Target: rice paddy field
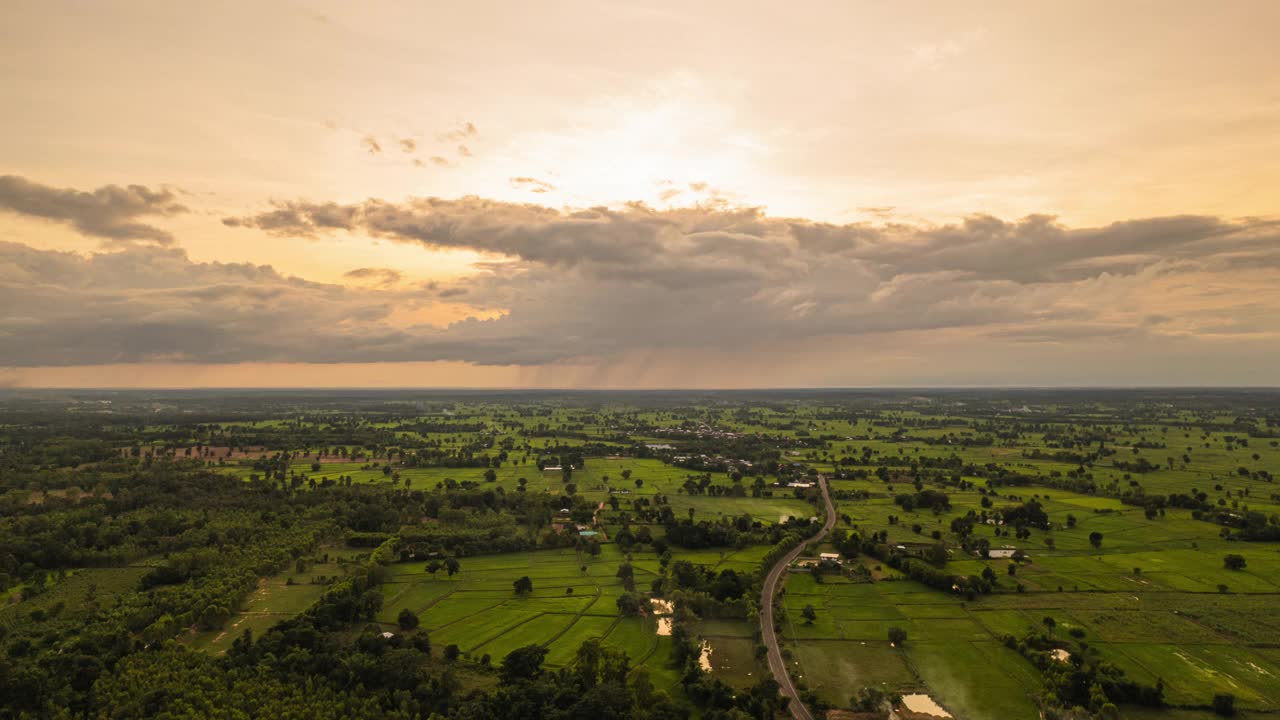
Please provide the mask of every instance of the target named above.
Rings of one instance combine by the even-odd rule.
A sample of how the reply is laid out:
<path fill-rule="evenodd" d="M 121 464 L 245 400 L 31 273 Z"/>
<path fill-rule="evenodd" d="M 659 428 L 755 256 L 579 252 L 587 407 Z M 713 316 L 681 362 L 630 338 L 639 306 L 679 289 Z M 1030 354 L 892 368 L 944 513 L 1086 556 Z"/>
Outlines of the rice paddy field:
<path fill-rule="evenodd" d="M 622 616 L 616 602 L 623 592 L 618 566 L 630 561 L 640 593 L 664 585 L 673 559 L 701 565 L 714 575 L 730 569 L 756 582 L 769 546 L 755 541 L 720 547 L 665 546 L 666 563 L 650 543 L 621 548 L 612 538 L 625 526 L 664 541 L 678 523 L 766 528 L 818 515 L 815 489 L 787 484 L 828 478 L 842 533 L 870 537 L 898 557 L 918 557 L 938 543 L 945 552 L 936 569 L 955 577 L 988 577 L 991 591 L 969 594 L 926 585 L 864 548 L 851 553 L 827 541 L 806 554 L 844 552 L 843 569 L 816 579 L 801 567 L 788 574 L 779 602 L 782 644 L 794 679 L 827 708 L 849 708 L 860 689 L 924 694 L 960 720 L 1042 717 L 1050 690 L 1045 670 L 1008 639 L 1070 646 L 1142 685 L 1161 688 L 1164 707 L 1083 708 L 1095 717 L 1208 719 L 1222 696 L 1230 696 L 1238 715 L 1259 718 L 1280 716 L 1280 542 L 1242 538 L 1245 521 L 1275 527 L 1280 520 L 1280 404 L 1271 395 L 1166 396 L 1051 393 L 993 396 L 956 393 L 931 395 L 742 397 L 479 400 L 420 402 L 413 411 L 364 415 L 325 411 L 220 423 L 215 433 L 168 440 L 168 448 L 191 448 L 211 466 L 245 481 L 291 482 L 301 490 L 335 481 L 439 495 L 446 509 L 458 492 L 522 493 L 589 510 L 576 516 L 601 544 L 598 556 L 576 547 L 462 555 L 458 574 L 430 573 L 421 557 L 390 564 L 375 623 L 394 634 L 401 611 L 416 613 L 436 655 L 454 645 L 465 662 L 495 664 L 517 647 L 541 646 L 549 667 L 568 667 L 584 640 L 623 650 L 664 692 L 681 697 L 681 669 L 672 665 L 672 644 L 655 615 Z M 245 628 L 258 633 L 313 604 L 325 587 L 315 576 L 342 576 L 362 553 L 343 549 L 337 537 L 331 562 L 263 579 L 224 630 L 190 633 L 185 643 L 218 654 Z M 706 616 L 690 626 L 707 646 L 710 675 L 744 691 L 767 675 L 756 620 Z M 1005 525 L 1002 513 L 1032 504 L 1044 513 L 1044 522 Z M 945 507 L 904 507 L 902 499 L 927 489 L 947 495 Z M 534 591 L 517 595 L 512 582 L 528 576 Z M 906 642 L 890 644 L 890 629 L 906 631 Z M 155 424 L 150 430 L 175 436 L 175 425 Z"/>
<path fill-rule="evenodd" d="M 615 603 L 624 590 L 616 571 L 625 558 L 615 545 L 608 543 L 596 557 L 566 549 L 479 556 L 463 559 L 460 571 L 451 579 L 438 572 L 435 577 L 425 571 L 423 562 L 392 564 L 390 580 L 381 586 L 385 600 L 378 621 L 394 632 L 397 615 L 405 608 L 416 613 L 436 649 L 455 644 L 467 658 L 479 659 L 487 655 L 495 663 L 512 650 L 531 644 L 548 648 L 546 663 L 552 667 L 570 664 L 582 642 L 593 638 L 627 653 L 636 667 L 644 667 L 657 688 L 675 692 L 679 669 L 671 667 L 671 636 L 659 634 L 657 616 L 622 617 Z M 743 551 L 681 555 L 686 559 L 717 568 L 757 566 L 762 553 L 751 547 Z M 647 587 L 658 575 L 658 558 L 651 553 L 632 552 L 636 586 Z M 519 596 L 513 592 L 513 581 L 524 576 L 532 580 L 533 592 Z M 734 622 L 737 633 L 750 626 Z"/>

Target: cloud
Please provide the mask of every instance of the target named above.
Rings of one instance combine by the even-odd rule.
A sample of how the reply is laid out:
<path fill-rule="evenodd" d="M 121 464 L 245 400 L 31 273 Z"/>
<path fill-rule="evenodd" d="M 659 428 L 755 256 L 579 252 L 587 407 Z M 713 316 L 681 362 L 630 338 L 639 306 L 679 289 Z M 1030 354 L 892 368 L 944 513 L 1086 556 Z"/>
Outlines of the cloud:
<path fill-rule="evenodd" d="M 502 317 L 452 325 L 444 335 L 462 358 L 480 363 L 532 364 L 672 349 L 757 347 L 766 340 L 772 349 L 823 338 L 847 338 L 905 332 L 955 330 L 1023 343 L 1043 343 L 1085 338 L 1129 343 L 1156 336 L 1196 336 L 1256 304 L 1274 312 L 1248 311 L 1250 330 L 1280 333 L 1280 293 L 1256 298 L 1260 272 L 1273 283 L 1280 260 L 1280 232 L 1275 221 L 1186 216 L 1127 220 L 1096 228 L 1069 228 L 1050 216 L 1034 215 L 1012 222 L 980 214 L 946 226 L 888 222 L 836 224 L 770 216 L 759 209 L 710 205 L 660 210 L 636 203 L 617 208 L 565 210 L 469 197 L 460 199 L 414 198 L 398 203 L 376 200 L 343 206 L 293 202 L 235 221 L 282 236 L 332 233 L 336 213 L 362 234 L 426 247 L 469 249 L 494 256 L 476 275 L 442 284 L 445 291 L 466 288 L 465 303 L 477 309 L 502 311 Z M 1226 296 L 1202 317 L 1166 305 L 1166 298 L 1197 292 L 1205 273 L 1219 279 Z M 1249 284 L 1232 285 L 1245 267 L 1254 274 Z M 511 178 L 517 187 L 535 179 Z"/>
<path fill-rule="evenodd" d="M 435 165 L 444 167 L 448 167 L 452 165 L 448 159 L 441 156 L 431 156 L 429 159 L 431 163 L 435 164 Z"/>
<path fill-rule="evenodd" d="M 367 135 L 362 138 L 361 145 L 371 155 L 379 154 L 382 152 L 382 148 L 376 138 L 370 135 Z"/>
<path fill-rule="evenodd" d="M 344 273 L 343 277 L 355 280 L 364 281 L 383 287 L 398 284 L 403 278 L 402 272 L 389 268 L 357 268 Z"/>
<path fill-rule="evenodd" d="M 438 139 L 442 142 L 458 142 L 478 135 L 478 130 L 474 123 L 467 121 L 453 129 L 439 134 Z"/>
<path fill-rule="evenodd" d="M 857 208 L 857 211 L 862 214 L 869 215 L 882 219 L 886 219 L 893 215 L 896 208 L 893 206 L 862 206 Z"/>
<path fill-rule="evenodd" d="M 224 221 L 237 226 L 256 227 L 278 235 L 312 236 L 332 230 L 359 230 L 388 239 L 436 247 L 467 248 L 552 265 L 617 262 L 662 267 L 712 255 L 705 248 L 717 242 L 736 254 L 749 245 L 769 249 L 779 262 L 802 266 L 846 263 L 885 281 L 900 276 L 951 273 L 974 279 L 1023 283 L 1071 281 L 1109 274 L 1132 274 L 1158 263 L 1184 260 L 1256 265 L 1276 260 L 1280 222 L 1260 219 L 1233 221 L 1203 216 L 1180 216 L 1123 221 L 1099 228 L 1070 229 L 1048 215 L 1032 215 L 1014 222 L 977 214 L 955 224 L 931 225 L 849 223 L 842 225 L 768 216 L 759 208 L 711 205 L 658 210 L 637 202 L 618 208 L 597 207 L 564 211 L 533 204 L 506 203 L 472 196 L 458 199 L 412 198 L 398 204 L 377 199 L 349 205 L 300 201 L 276 203 L 270 211 Z M 516 177 L 509 180 L 517 187 L 546 184 L 536 178 Z M 718 257 L 717 267 L 739 266 L 732 257 Z"/>
<path fill-rule="evenodd" d="M 980 28 L 967 31 L 939 41 L 919 44 L 911 48 L 907 64 L 910 69 L 935 69 L 941 67 L 947 61 L 962 54 L 981 41 L 985 35 L 985 30 Z"/>
<path fill-rule="evenodd" d="M 407 154 L 411 154 L 417 150 L 417 144 L 415 140 L 411 138 L 403 138 L 397 141 L 402 151 Z"/>
<path fill-rule="evenodd" d="M 279 205 L 275 210 L 248 218 L 227 217 L 222 220 L 223 224 L 230 227 L 253 227 L 275 233 L 314 236 L 323 231 L 336 230 L 353 230 L 356 226 L 358 209 L 351 206 L 340 205 L 335 203 L 312 203 L 306 205 L 305 210 L 299 205 Z"/>
<path fill-rule="evenodd" d="M 466 145 L 459 145 L 457 149 L 458 155 L 462 157 L 472 157 L 473 153 Z"/>
<path fill-rule="evenodd" d="M 989 342 L 1007 352 L 1037 353 L 1101 343 L 1142 357 L 1159 357 L 1173 340 L 1218 343 L 1228 355 L 1233 343 L 1253 342 L 1253 353 L 1280 338 L 1280 226 L 1273 220 L 1182 216 L 1126 220 L 1095 228 L 1072 228 L 1042 214 L 1011 221 L 980 214 L 945 226 L 889 222 L 835 224 L 767 215 L 762 209 L 714 204 L 660 210 L 643 204 L 567 209 L 473 197 L 450 199 L 419 197 L 397 202 L 375 199 L 354 203 L 281 201 L 259 213 L 223 219 L 224 224 L 284 238 L 354 233 L 425 248 L 467 249 L 485 255 L 469 276 L 408 285 L 395 267 L 359 267 L 344 274 L 349 284 L 317 283 L 281 274 L 269 266 L 194 262 L 178 249 L 139 244 L 85 256 L 0 242 L 0 357 L 10 366 L 102 364 L 164 360 L 191 363 L 296 362 L 464 361 L 484 365 L 592 364 L 696 352 L 765 357 L 833 344 L 893 347 L 904 337 L 967 338 L 969 350 Z M 437 308 L 466 308 L 473 316 L 453 323 L 424 322 Z M 539 189 L 546 181 L 516 176 L 512 185 Z"/>
<path fill-rule="evenodd" d="M 1046 323 L 1025 327 L 995 330 L 989 333 L 990 337 L 1011 339 L 1018 342 L 1055 344 L 1076 342 L 1087 339 L 1110 338 L 1126 338 L 1144 334 L 1145 328 L 1140 325 L 1091 322 L 1068 322 Z"/>
<path fill-rule="evenodd" d="M 106 185 L 89 192 L 66 188 L 57 188 L 33 182 L 20 176 L 0 175 L 0 210 L 67 224 L 86 235 L 101 238 L 111 243 L 142 241 L 164 245 L 172 243 L 171 233 L 137 221 L 139 217 L 169 217 L 188 212 L 188 208 L 178 202 L 175 193 L 168 189 L 153 190 L 141 185 Z"/>
<path fill-rule="evenodd" d="M 358 358 L 399 359 L 443 352 L 430 349 L 440 328 L 396 325 L 390 320 L 397 311 L 430 308 L 435 296 L 424 289 L 351 288 L 283 276 L 267 265 L 192 262 L 181 249 L 139 246 L 87 256 L 36 249 L 16 243 L 0 243 L 0 355 L 8 366 L 103 364 L 155 361 L 229 363 L 265 360 L 337 362 Z"/>
<path fill-rule="evenodd" d="M 509 179 L 510 186 L 520 189 L 527 189 L 529 192 L 542 194 L 557 189 L 553 184 L 536 178 L 520 176 L 522 177 L 513 177 Z"/>

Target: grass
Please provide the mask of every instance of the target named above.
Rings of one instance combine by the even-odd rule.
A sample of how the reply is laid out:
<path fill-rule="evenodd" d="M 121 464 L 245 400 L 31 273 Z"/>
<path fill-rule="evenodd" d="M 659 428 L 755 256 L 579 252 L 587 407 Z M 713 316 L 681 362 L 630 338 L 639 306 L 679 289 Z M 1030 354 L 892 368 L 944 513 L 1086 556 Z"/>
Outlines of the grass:
<path fill-rule="evenodd" d="M 807 685 L 826 701 L 838 706 L 845 706 L 860 688 L 871 687 L 893 690 L 915 686 L 918 681 L 902 652 L 889 646 L 887 641 L 880 639 L 867 641 L 828 640 L 798 643 L 792 646 L 792 654 L 798 673 Z"/>
<path fill-rule="evenodd" d="M 952 640 L 933 642 L 918 642 L 907 640 L 906 655 L 934 699 L 959 718 L 1034 718 L 1038 716 L 1038 708 L 1033 698 L 1041 686 L 1037 671 L 1026 661 L 997 643 L 989 641 L 971 642 Z"/>
<path fill-rule="evenodd" d="M 1199 429 L 1196 422 L 1232 423 L 1235 416 L 1152 409 L 1122 416 L 1102 403 L 1090 408 L 1040 407 L 1052 420 L 1034 422 L 1010 412 L 985 415 L 994 428 L 1018 427 L 989 445 L 970 441 L 991 431 L 928 403 L 882 409 L 873 416 L 847 417 L 814 404 L 788 403 L 738 413 L 728 407 L 700 407 L 671 412 L 635 412 L 631 418 L 671 428 L 690 418 L 726 429 L 788 438 L 826 436 L 826 448 L 785 449 L 782 456 L 831 473 L 835 459 L 869 450 L 881 457 L 960 459 L 972 490 L 946 489 L 953 506 L 946 512 L 904 511 L 893 502 L 894 494 L 914 492 L 910 484 L 869 479 L 832 481 L 834 492 L 864 496 L 839 501 L 851 532 L 887 531 L 890 544 L 931 542 L 935 530 L 955 553 L 946 568 L 961 575 L 995 571 L 998 592 L 969 601 L 920 586 L 872 558 L 860 558 L 877 582 L 853 584 L 834 577 L 819 586 L 807 574 L 788 577 L 781 628 L 799 673 L 822 697 L 839 706 L 864 684 L 928 692 L 959 718 L 1034 717 L 1040 675 L 1000 639 L 1044 630 L 1043 618 L 1052 617 L 1060 635 L 1075 630 L 1138 681 L 1163 680 L 1172 709 L 1159 717 L 1200 720 L 1214 692 L 1231 692 L 1245 711 L 1280 712 L 1280 555 L 1275 545 L 1227 542 L 1216 525 L 1194 519 L 1189 511 L 1170 507 L 1155 519 L 1107 494 L 1140 489 L 1149 495 L 1202 492 L 1219 508 L 1280 514 L 1280 492 L 1262 477 L 1239 475 L 1236 468 L 1280 474 L 1280 448 L 1257 436 L 1242 448 L 1239 432 Z M 402 607 L 417 611 L 437 646 L 452 641 L 472 653 L 499 655 L 525 643 L 546 645 L 553 668 L 570 663 L 581 640 L 596 637 L 624 650 L 662 687 L 675 688 L 675 670 L 667 666 L 670 640 L 655 636 L 651 620 L 618 617 L 614 602 L 623 589 L 613 573 L 623 557 L 608 544 L 599 559 L 580 558 L 568 550 L 464 558 L 460 576 L 431 578 L 415 563 L 394 566 L 379 621 L 391 626 Z M 566 487 L 558 473 L 540 473 L 533 463 L 541 452 L 588 442 L 582 438 L 523 436 L 518 428 L 569 426 L 601 443 L 619 433 L 612 414 L 562 406 L 528 417 L 498 406 L 457 404 L 449 418 L 487 423 L 495 430 L 494 443 L 510 440 L 519 448 L 486 485 L 482 468 L 395 468 L 413 489 L 431 490 L 449 479 L 513 491 L 525 477 L 528 492 L 562 494 Z M 813 506 L 777 488 L 764 498 L 690 495 L 682 488 L 691 472 L 651 459 L 592 457 L 572 475 L 579 495 L 598 502 L 616 488 L 622 511 L 635 499 L 665 494 L 677 517 L 710 520 L 746 515 L 764 523 L 813 514 Z M 1081 470 L 1073 463 L 1028 457 L 1035 451 L 1061 449 L 1061 431 L 1078 432 L 1082 423 L 1110 426 L 1112 455 L 1083 469 L 1104 492 L 1083 495 L 1038 485 L 1002 488 L 988 497 L 982 468 L 989 463 L 1048 480 Z M 1033 529 L 1025 540 L 999 535 L 997 526 L 978 525 L 973 533 L 996 547 L 1015 546 L 1030 556 L 1008 575 L 1009 561 L 965 555 L 949 523 L 968 512 L 989 511 L 1029 499 L 1039 500 L 1052 521 L 1050 530 Z M 740 688 L 759 677 L 751 622 L 700 622 L 699 632 L 712 641 L 714 672 Z M 765 548 L 674 552 L 676 557 L 716 568 L 755 571 Z M 362 483 L 390 483 L 380 468 L 361 462 L 325 462 L 313 473 L 310 459 L 298 458 L 292 470 L 319 478 L 347 475 Z M 641 589 L 660 573 L 656 556 L 638 552 L 633 563 Z M 306 598 L 273 592 L 262 606 L 286 612 Z M 476 438 L 466 433 L 429 433 L 443 447 L 458 447 Z M 523 574 L 533 579 L 535 590 L 529 598 L 514 598 L 510 582 Z M 1116 463 L 1146 459 L 1159 469 L 1129 476 Z M 906 650 L 888 647 L 885 637 L 895 625 L 908 631 Z M 1245 570 L 1225 570 L 1221 560 L 1227 552 L 1245 556 Z M 244 478 L 254 471 L 234 461 L 223 468 Z M 1157 715 L 1125 707 L 1122 716 L 1141 720 Z M 799 619 L 806 604 L 818 609 L 813 624 Z M 605 509 L 606 527 L 615 530 L 619 512 Z M 671 438 L 634 436 L 633 441 L 669 443 Z M 731 478 L 715 472 L 712 483 L 731 487 Z M 1088 541 L 1094 531 L 1104 536 L 1100 548 Z M 946 435 L 959 441 L 929 444 Z"/>
<path fill-rule="evenodd" d="M 1134 676 L 1152 682 L 1158 677 L 1165 681 L 1167 701 L 1175 705 L 1208 705 L 1216 693 L 1230 693 L 1236 696 L 1237 706 L 1248 709 L 1269 710 L 1275 707 L 1274 689 L 1280 674 L 1280 667 L 1270 659 L 1250 649 L 1231 645 L 1211 645 L 1143 643 L 1111 644 L 1101 644 L 1105 656 Z"/>
<path fill-rule="evenodd" d="M 392 581 L 383 585 L 384 607 L 378 619 L 390 627 L 403 607 L 417 612 L 434 645 L 456 644 L 472 657 L 488 654 L 495 663 L 515 648 L 533 644 L 549 647 L 548 666 L 561 666 L 571 663 L 581 642 L 594 637 L 626 650 L 634 663 L 653 671 L 664 671 L 668 655 L 655 652 L 658 642 L 653 623 L 634 618 L 620 618 L 614 601 L 623 590 L 614 573 L 624 558 L 614 545 L 605 545 L 599 558 L 580 557 L 573 550 L 550 550 L 464 558 L 461 572 L 453 578 L 431 577 L 421 571 L 422 562 L 391 565 Z M 514 579 L 527 575 L 534 583 L 534 592 L 525 597 L 515 596 L 512 586 Z M 636 560 L 657 563 L 656 557 L 639 553 Z"/>

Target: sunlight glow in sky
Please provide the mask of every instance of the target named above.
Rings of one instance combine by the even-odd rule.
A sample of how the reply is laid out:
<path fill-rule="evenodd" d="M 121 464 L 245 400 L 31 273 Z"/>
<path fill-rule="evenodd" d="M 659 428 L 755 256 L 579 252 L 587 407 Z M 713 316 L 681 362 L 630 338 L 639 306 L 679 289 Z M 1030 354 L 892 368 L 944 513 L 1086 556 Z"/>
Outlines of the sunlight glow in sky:
<path fill-rule="evenodd" d="M 211 5 L 17 0 L 0 28 L 7 112 L 0 114 L 0 384 L 744 386 L 1015 384 L 1276 384 L 1280 342 L 1280 252 L 1275 188 L 1280 187 L 1280 63 L 1273 41 L 1280 5 L 1268 2 L 996 3 L 593 3 L 230 2 Z"/>

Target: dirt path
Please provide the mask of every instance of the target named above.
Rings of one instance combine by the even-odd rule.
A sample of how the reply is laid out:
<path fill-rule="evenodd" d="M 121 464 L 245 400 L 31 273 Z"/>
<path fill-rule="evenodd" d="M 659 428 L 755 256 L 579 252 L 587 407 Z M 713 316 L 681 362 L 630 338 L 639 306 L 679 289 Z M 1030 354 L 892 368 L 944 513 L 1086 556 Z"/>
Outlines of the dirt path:
<path fill-rule="evenodd" d="M 790 698 L 789 708 L 791 716 L 797 720 L 815 720 L 813 715 L 800 699 L 786 667 L 776 633 L 773 612 L 773 601 L 782 577 L 787 571 L 788 566 L 801 554 L 810 543 L 821 541 L 835 527 L 836 515 L 830 496 L 825 476 L 819 475 L 818 480 L 826 510 L 826 521 L 822 530 L 809 541 L 802 543 L 778 561 L 766 576 L 761 599 L 761 620 L 762 636 L 766 646 L 769 670 L 779 684 L 781 693 Z"/>

